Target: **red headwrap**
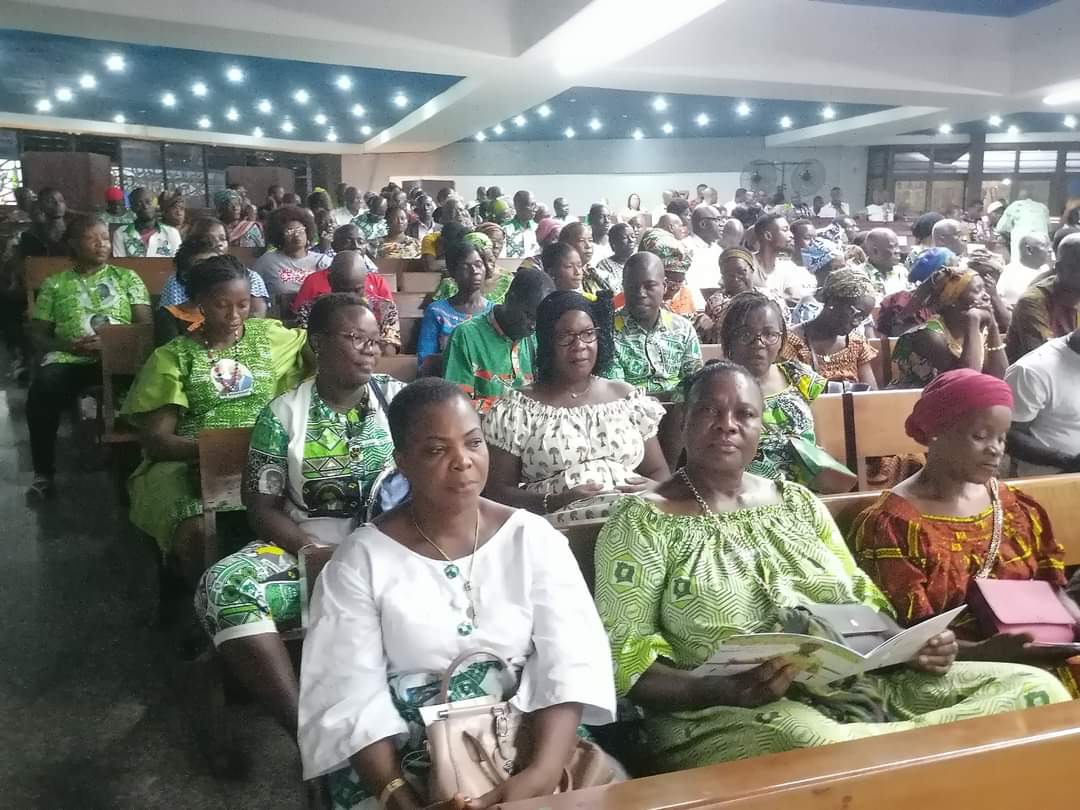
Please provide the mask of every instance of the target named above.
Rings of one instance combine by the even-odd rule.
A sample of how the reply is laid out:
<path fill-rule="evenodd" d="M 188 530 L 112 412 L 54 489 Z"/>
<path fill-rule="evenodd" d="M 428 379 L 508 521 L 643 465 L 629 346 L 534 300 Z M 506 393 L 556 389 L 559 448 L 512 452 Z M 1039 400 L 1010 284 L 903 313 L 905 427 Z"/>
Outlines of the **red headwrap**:
<path fill-rule="evenodd" d="M 966 368 L 943 372 L 926 385 L 905 424 L 906 434 L 922 445 L 928 445 L 931 437 L 975 411 L 1001 405 L 1011 408 L 1013 404 L 1013 396 L 1010 388 L 1003 380 Z"/>
<path fill-rule="evenodd" d="M 105 198 L 107 202 L 116 202 L 124 199 L 124 194 L 120 187 L 114 186 L 109 186 L 105 192 Z"/>

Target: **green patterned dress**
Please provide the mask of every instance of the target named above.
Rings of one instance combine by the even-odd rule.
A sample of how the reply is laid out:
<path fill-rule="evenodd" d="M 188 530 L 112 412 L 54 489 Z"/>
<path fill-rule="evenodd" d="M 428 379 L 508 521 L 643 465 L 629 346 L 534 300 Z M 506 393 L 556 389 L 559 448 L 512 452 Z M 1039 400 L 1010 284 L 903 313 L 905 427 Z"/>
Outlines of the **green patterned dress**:
<path fill-rule="evenodd" d="M 596 603 L 611 642 L 617 693 L 624 697 L 658 657 L 680 669 L 693 669 L 705 662 L 721 640 L 734 634 L 772 631 L 782 610 L 811 602 L 840 604 L 861 603 L 891 613 L 889 602 L 856 565 L 826 507 L 802 486 L 779 481 L 782 503 L 711 516 L 670 516 L 639 496 L 626 496 L 616 507 L 598 538 L 596 552 Z M 883 734 L 1067 700 L 1069 694 L 1051 674 L 1020 665 L 957 662 L 947 676 L 936 676 L 904 668 L 862 675 L 861 681 L 878 695 L 891 722 L 856 722 L 840 717 L 808 691 L 793 688 L 784 699 L 752 709 L 726 706 L 690 711 L 644 711 L 648 746 L 657 771 L 670 771 Z"/>
<path fill-rule="evenodd" d="M 757 452 L 747 471 L 765 478 L 791 480 L 805 484 L 807 474 L 790 440 L 793 436 L 801 439 L 816 445 L 815 428 L 810 403 L 827 390 L 827 380 L 808 367 L 796 361 L 780 361 L 776 365 L 788 384 L 784 390 L 764 398 L 762 417 L 763 427 Z"/>
<path fill-rule="evenodd" d="M 175 434 L 193 438 L 203 429 L 251 427 L 262 408 L 274 397 L 295 385 L 303 375 L 302 349 L 306 344 L 306 331 L 287 329 L 278 321 L 269 319 L 248 319 L 241 339 L 231 349 L 209 352 L 203 344 L 185 334 L 156 349 L 138 375 L 125 403 L 124 413 L 137 418 L 166 406 L 176 406 L 180 412 Z M 146 458 L 127 482 L 131 501 L 130 516 L 134 525 L 154 538 L 164 554 L 171 550 L 174 533 L 180 522 L 203 513 L 195 465 L 184 461 L 153 461 Z"/>
<path fill-rule="evenodd" d="M 373 396 L 370 386 L 376 386 L 387 403 L 405 386 L 387 375 L 373 375 L 364 397 L 347 415 L 332 410 L 320 397 L 312 378 L 264 406 L 255 424 L 249 448 L 247 485 L 250 492 L 283 497 L 283 510 L 315 543 L 338 545 L 363 518 L 372 485 L 383 470 L 392 465 L 393 446 L 386 414 L 378 396 Z M 300 628 L 304 598 L 296 556 L 269 542 L 259 540 L 220 560 L 205 573 L 195 595 L 196 612 L 215 645 L 240 637 Z"/>

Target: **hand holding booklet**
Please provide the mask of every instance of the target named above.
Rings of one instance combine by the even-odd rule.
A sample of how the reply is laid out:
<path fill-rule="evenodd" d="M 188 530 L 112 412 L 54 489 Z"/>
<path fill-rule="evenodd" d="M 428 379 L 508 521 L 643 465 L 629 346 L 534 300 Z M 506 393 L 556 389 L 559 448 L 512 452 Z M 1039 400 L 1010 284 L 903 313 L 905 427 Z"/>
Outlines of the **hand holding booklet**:
<path fill-rule="evenodd" d="M 732 676 L 754 668 L 777 657 L 798 668 L 797 682 L 820 687 L 854 675 L 911 661 L 930 639 L 946 630 L 949 625 L 967 606 L 963 605 L 898 633 L 866 654 L 862 654 L 842 644 L 824 638 L 792 633 L 765 633 L 733 636 L 725 639 L 708 660 L 693 672 L 700 676 Z"/>

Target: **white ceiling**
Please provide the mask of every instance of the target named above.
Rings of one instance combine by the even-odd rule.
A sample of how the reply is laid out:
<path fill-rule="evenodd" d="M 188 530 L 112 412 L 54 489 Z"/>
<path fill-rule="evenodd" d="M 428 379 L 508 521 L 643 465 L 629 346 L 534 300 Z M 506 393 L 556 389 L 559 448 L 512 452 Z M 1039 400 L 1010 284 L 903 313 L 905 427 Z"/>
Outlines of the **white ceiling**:
<path fill-rule="evenodd" d="M 545 0 L 470 0 L 466 3 L 414 0 L 327 0 L 299 5 L 291 0 L 38 0 L 27 2 L 0 1 L 2 26 L 78 36 L 381 68 L 461 75 L 468 77 L 363 145 L 317 145 L 320 152 L 410 152 L 435 150 L 548 99 L 571 86 L 897 105 L 895 109 L 768 135 L 767 146 L 874 144 L 896 142 L 901 133 L 999 114 L 1045 110 L 1040 99 L 1061 84 L 1080 82 L 1080 0 L 1065 0 L 1013 19 L 786 0 Z M 36 116 L 0 116 L 0 124 L 34 126 Z M 117 134 L 133 134 L 116 125 Z"/>

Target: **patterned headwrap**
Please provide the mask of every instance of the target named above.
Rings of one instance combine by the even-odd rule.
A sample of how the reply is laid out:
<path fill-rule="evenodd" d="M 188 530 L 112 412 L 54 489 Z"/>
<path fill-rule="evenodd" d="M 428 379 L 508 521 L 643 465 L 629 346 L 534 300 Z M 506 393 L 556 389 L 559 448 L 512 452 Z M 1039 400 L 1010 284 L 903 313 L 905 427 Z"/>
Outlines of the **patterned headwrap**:
<path fill-rule="evenodd" d="M 214 197 L 215 207 L 220 208 L 234 199 L 241 200 L 241 196 L 236 190 L 226 189 L 215 193 Z"/>
<path fill-rule="evenodd" d="M 668 231 L 658 228 L 651 228 L 644 233 L 639 243 L 639 250 L 651 253 L 660 258 L 666 273 L 680 273 L 686 275 L 692 263 L 692 252 L 688 249 Z"/>
<path fill-rule="evenodd" d="M 876 291 L 873 283 L 866 273 L 850 268 L 842 268 L 829 274 L 822 285 L 817 297 L 824 303 L 828 304 L 832 302 L 851 302 L 856 301 L 867 296 L 874 297 Z"/>
<path fill-rule="evenodd" d="M 931 439 L 945 429 L 958 423 L 973 412 L 999 405 L 1012 408 L 1013 396 L 1009 385 L 998 378 L 967 368 L 943 372 L 925 386 L 910 415 L 905 422 L 905 430 L 908 436 L 923 445 L 929 445 Z"/>
<path fill-rule="evenodd" d="M 475 231 L 484 235 L 494 244 L 495 240 L 499 239 L 505 242 L 506 237 L 503 228 L 499 225 L 493 222 L 482 222 L 475 227 Z"/>
<path fill-rule="evenodd" d="M 940 307 L 952 306 L 964 293 L 978 274 L 972 270 L 963 270 L 948 267 L 940 270 L 930 279 L 933 289 L 931 300 L 935 302 Z"/>
<path fill-rule="evenodd" d="M 802 251 L 802 255 L 805 268 L 811 273 L 816 274 L 830 264 L 835 257 L 843 255 L 842 248 L 836 243 L 816 236 Z"/>
<path fill-rule="evenodd" d="M 486 213 L 490 220 L 495 223 L 501 225 L 510 221 L 513 217 L 514 211 L 510 204 L 504 198 L 498 198 L 488 204 Z"/>
<path fill-rule="evenodd" d="M 721 254 L 718 261 L 721 265 L 729 259 L 738 259 L 747 263 L 752 270 L 755 265 L 754 256 L 750 251 L 742 247 L 737 246 L 726 248 Z"/>
<path fill-rule="evenodd" d="M 491 240 L 484 234 L 478 231 L 470 231 L 463 236 L 463 242 L 479 251 L 489 250 L 490 252 L 493 248 Z"/>
<path fill-rule="evenodd" d="M 942 247 L 933 247 L 922 252 L 912 266 L 909 272 L 909 281 L 916 284 L 921 283 L 944 266 L 953 264 L 956 255 L 950 250 Z"/>
<path fill-rule="evenodd" d="M 557 233 L 562 229 L 562 223 L 550 217 L 541 220 L 537 225 L 535 234 L 537 242 L 542 245 L 546 243 L 549 239 L 557 238 Z"/>

